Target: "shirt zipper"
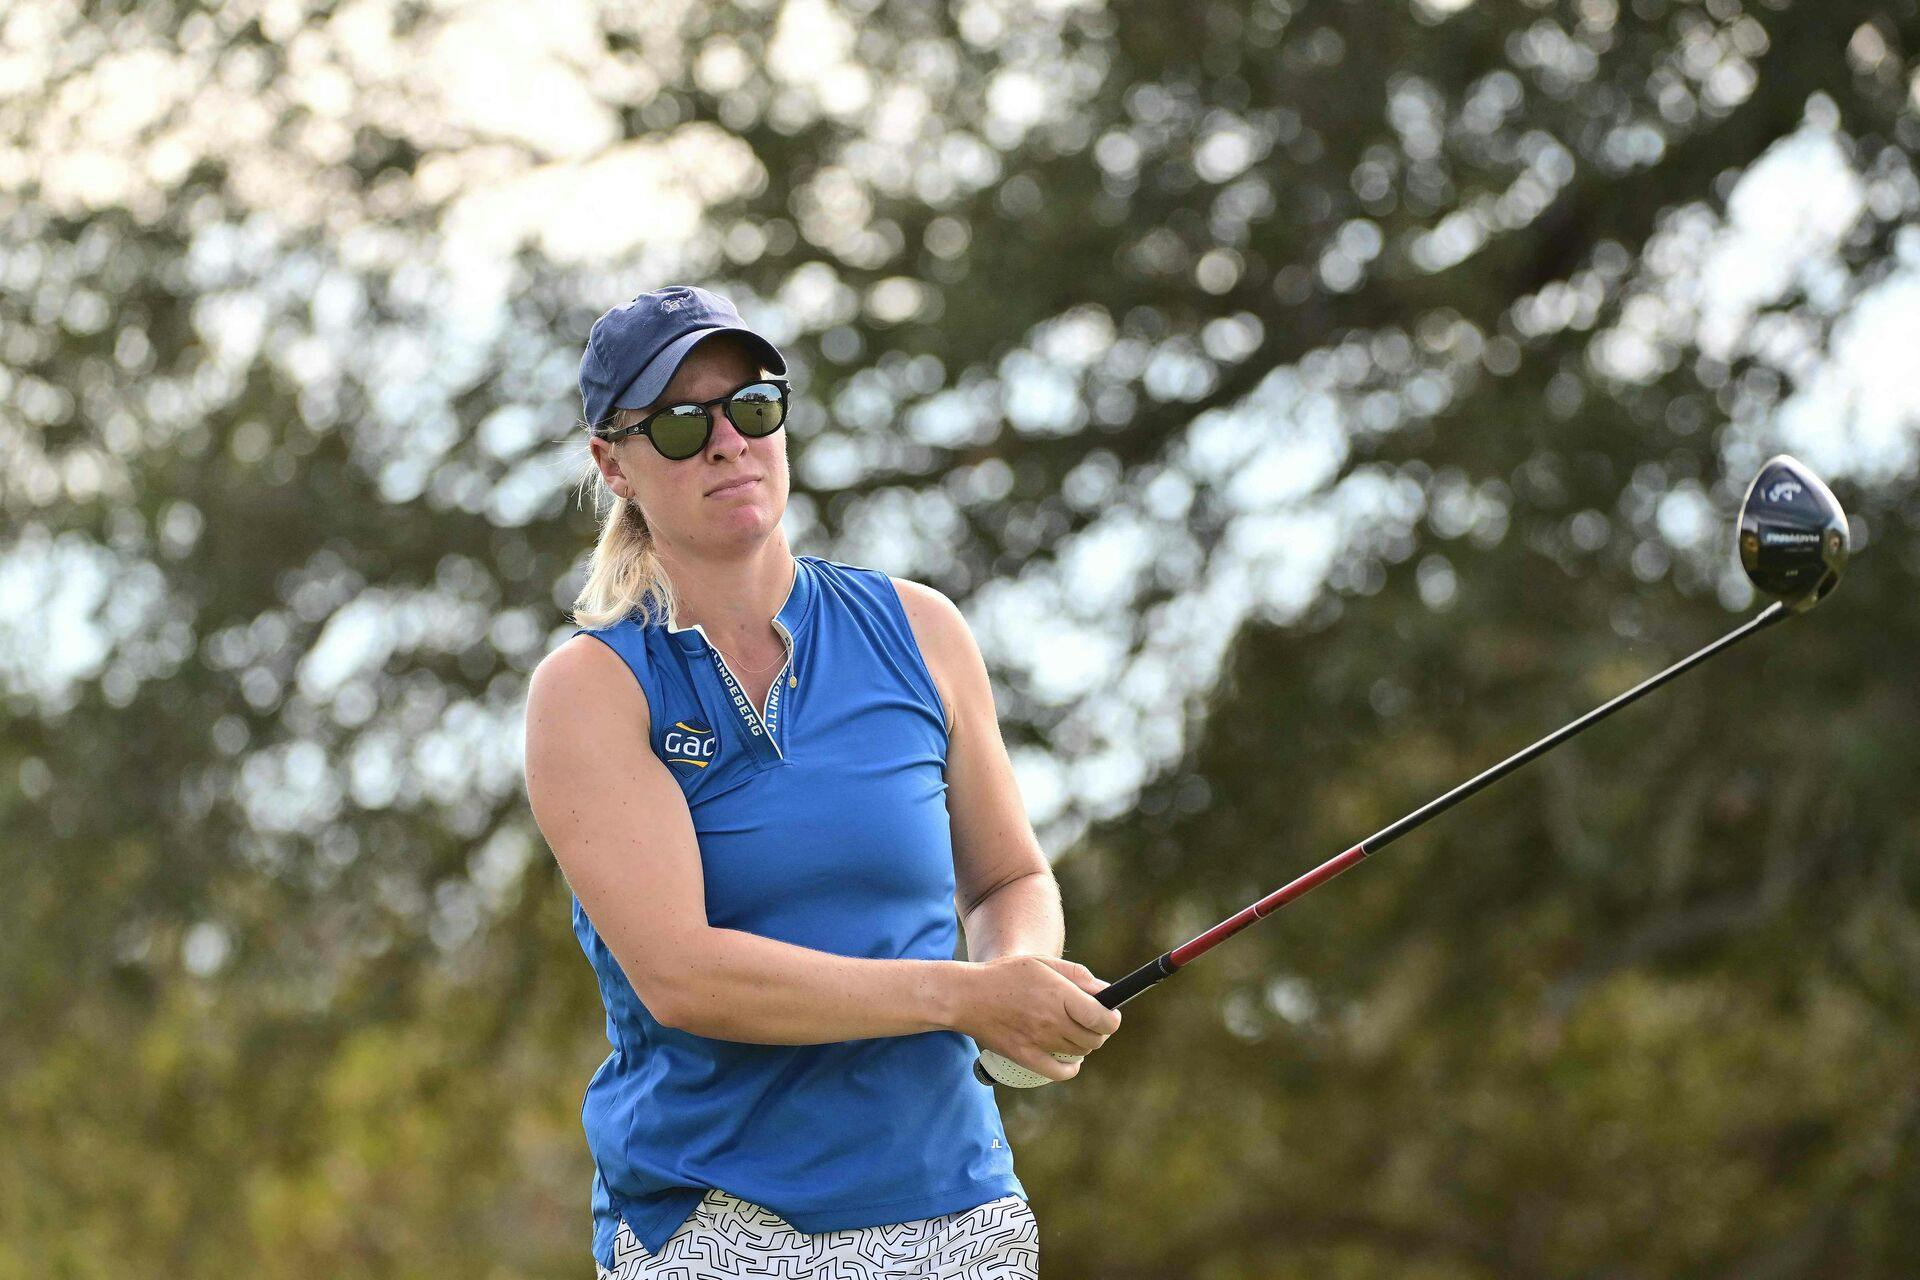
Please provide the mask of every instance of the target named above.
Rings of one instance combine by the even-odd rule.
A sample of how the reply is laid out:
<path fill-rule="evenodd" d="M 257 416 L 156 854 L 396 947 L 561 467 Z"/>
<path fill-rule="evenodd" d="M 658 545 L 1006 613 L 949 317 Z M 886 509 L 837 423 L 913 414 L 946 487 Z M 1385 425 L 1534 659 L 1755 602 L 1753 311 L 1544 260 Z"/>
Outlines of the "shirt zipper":
<path fill-rule="evenodd" d="M 778 757 L 784 760 L 784 754 L 773 732 L 767 728 L 764 706 L 757 709 L 744 695 L 744 690 L 717 646 L 707 637 L 703 627 L 697 623 L 693 629 L 699 633 L 727 677 L 730 693 L 736 693 L 745 705 L 760 733 L 774 749 Z M 792 665 L 793 645 L 791 634 L 775 620 L 773 624 L 780 628 L 786 647 L 787 655 L 780 671 L 769 688 L 768 701 L 774 699 L 783 678 L 790 681 L 790 687 L 797 687 L 797 675 L 789 676 L 789 669 Z"/>

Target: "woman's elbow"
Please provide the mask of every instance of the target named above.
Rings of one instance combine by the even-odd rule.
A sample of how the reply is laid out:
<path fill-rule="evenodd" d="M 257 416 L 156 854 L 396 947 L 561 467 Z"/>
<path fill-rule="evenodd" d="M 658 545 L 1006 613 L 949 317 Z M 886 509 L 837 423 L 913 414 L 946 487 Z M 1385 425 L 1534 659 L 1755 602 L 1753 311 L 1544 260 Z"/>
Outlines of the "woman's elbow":
<path fill-rule="evenodd" d="M 719 980 L 712 969 L 702 964 L 688 964 L 677 968 L 671 981 L 659 984 L 655 995 L 660 1007 L 648 1006 L 662 1025 L 681 1032 L 711 1039 L 757 1042 L 742 1017 L 745 1012 L 738 988 Z"/>
<path fill-rule="evenodd" d="M 676 964 L 653 964 L 644 971 L 644 981 L 635 981 L 635 967 L 623 964 L 622 968 L 638 1000 L 655 1021 L 665 1028 L 705 1035 L 698 1024 L 708 1021 L 701 1012 L 709 1006 L 696 989 L 697 966 L 683 962 Z"/>
<path fill-rule="evenodd" d="M 641 995 L 636 988 L 642 1006 L 660 1026 L 674 1030 L 688 1030 L 683 1024 L 685 1020 L 679 1004 L 668 997 L 664 991 L 656 990 Z"/>
<path fill-rule="evenodd" d="M 662 1026 L 688 1034 L 715 1039 L 733 1039 L 736 1030 L 724 1016 L 724 1012 L 711 997 L 702 997 L 697 991 L 679 990 L 663 1000 L 660 1006 L 647 1005 Z"/>

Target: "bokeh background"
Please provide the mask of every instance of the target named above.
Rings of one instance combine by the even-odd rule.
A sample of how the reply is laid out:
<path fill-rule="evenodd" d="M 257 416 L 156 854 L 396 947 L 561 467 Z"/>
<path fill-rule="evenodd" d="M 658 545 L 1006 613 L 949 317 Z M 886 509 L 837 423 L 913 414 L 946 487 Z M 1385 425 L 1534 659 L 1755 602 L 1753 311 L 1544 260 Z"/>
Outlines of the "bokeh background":
<path fill-rule="evenodd" d="M 8 0 L 0 16 L 0 1267 L 4 1277 L 537 1277 L 587 1274 L 589 1164 L 577 1107 L 605 1047 L 595 990 L 521 787 L 521 709 L 528 672 L 566 632 L 594 521 L 578 499 L 577 350 L 594 315 L 644 288 L 685 280 L 724 290 L 794 361 L 794 547 L 924 580 L 961 602 L 987 655 L 1025 796 L 1065 891 L 1070 955 L 1112 978 L 1732 626 L 1756 605 L 1731 554 L 1730 518 L 1760 461 L 1786 449 L 1825 475 L 1853 514 L 1857 558 L 1837 595 L 1480 796 L 1151 995 L 1070 1086 L 1001 1097 L 1052 1277 L 1910 1276 L 1920 1271 L 1920 688 L 1920 89 L 1916 0 L 807 0 L 494 3 Z"/>

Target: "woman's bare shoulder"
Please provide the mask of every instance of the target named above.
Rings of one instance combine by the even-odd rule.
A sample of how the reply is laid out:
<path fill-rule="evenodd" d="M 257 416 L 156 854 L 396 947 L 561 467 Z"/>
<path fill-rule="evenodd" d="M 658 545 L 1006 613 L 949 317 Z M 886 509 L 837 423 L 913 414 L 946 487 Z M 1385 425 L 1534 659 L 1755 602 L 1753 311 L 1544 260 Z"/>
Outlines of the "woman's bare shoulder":
<path fill-rule="evenodd" d="M 957 622 L 964 626 L 964 621 L 957 606 L 943 593 L 933 587 L 908 579 L 888 575 L 917 633 L 923 624 L 932 632 L 946 633 Z"/>
<path fill-rule="evenodd" d="M 536 709 L 570 719 L 577 715 L 636 717 L 642 729 L 650 728 L 650 714 L 644 691 L 621 657 L 609 645 L 589 634 L 582 633 L 569 638 L 543 658 L 530 677 L 528 693 L 529 729 Z"/>
<path fill-rule="evenodd" d="M 910 626 L 943 703 L 949 731 L 953 728 L 957 684 L 970 663 L 978 660 L 971 632 L 958 606 L 936 588 L 907 579 L 889 576 L 900 598 Z"/>

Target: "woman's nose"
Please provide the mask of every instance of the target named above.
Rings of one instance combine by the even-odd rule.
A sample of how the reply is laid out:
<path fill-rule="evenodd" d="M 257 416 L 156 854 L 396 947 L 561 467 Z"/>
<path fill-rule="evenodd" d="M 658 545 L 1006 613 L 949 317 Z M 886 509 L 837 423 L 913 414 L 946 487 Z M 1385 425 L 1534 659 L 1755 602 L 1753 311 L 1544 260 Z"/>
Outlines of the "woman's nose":
<path fill-rule="evenodd" d="M 723 406 L 715 405 L 712 410 L 713 418 L 713 430 L 709 445 L 711 449 L 737 453 L 745 448 L 749 442 L 748 438 L 735 427 Z"/>

